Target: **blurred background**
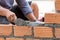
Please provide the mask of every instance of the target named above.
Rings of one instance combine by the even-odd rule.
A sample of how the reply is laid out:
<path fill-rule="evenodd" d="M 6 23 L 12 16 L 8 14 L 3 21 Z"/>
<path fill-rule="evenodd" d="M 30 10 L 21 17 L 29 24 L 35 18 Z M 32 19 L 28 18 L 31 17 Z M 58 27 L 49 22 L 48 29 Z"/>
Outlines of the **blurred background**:
<path fill-rule="evenodd" d="M 55 13 L 55 0 L 32 0 L 32 1 L 37 3 L 39 10 L 39 19 L 43 17 L 44 17 L 45 13 L 52 13 L 50 12 Z M 17 2 L 13 3 L 16 4 L 16 3 Z M 30 0 L 26 0 L 28 1 Z"/>

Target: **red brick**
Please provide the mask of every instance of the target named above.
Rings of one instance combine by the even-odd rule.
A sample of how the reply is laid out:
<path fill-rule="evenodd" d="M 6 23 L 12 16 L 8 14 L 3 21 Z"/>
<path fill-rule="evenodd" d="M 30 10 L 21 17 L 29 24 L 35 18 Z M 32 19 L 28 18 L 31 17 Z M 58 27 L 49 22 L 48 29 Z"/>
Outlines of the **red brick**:
<path fill-rule="evenodd" d="M 60 1 L 60 0 L 55 0 L 55 2 Z"/>
<path fill-rule="evenodd" d="M 0 40 L 4 40 L 4 38 L 0 38 Z"/>
<path fill-rule="evenodd" d="M 8 25 L 0 25 L 0 36 L 8 36 L 12 34 L 12 26 Z"/>
<path fill-rule="evenodd" d="M 30 38 L 26 38 L 26 40 L 40 40 L 38 39 Z"/>
<path fill-rule="evenodd" d="M 54 20 L 56 20 L 56 24 L 60 24 L 60 13 L 57 13 L 56 15 L 56 19 Z"/>
<path fill-rule="evenodd" d="M 55 8 L 56 10 L 60 10 L 60 0 L 55 0 Z"/>
<path fill-rule="evenodd" d="M 52 38 L 53 37 L 52 28 L 46 27 L 34 27 L 34 37 L 46 38 Z"/>
<path fill-rule="evenodd" d="M 47 23 L 55 23 L 55 18 L 56 20 L 55 15 L 54 13 L 46 13 L 44 18 L 44 22 Z"/>
<path fill-rule="evenodd" d="M 55 0 L 56 3 L 60 3 L 60 0 Z"/>
<path fill-rule="evenodd" d="M 6 38 L 6 40 L 25 40 L 22 38 Z"/>
<path fill-rule="evenodd" d="M 56 38 L 60 38 L 60 28 L 55 28 L 55 34 Z"/>
<path fill-rule="evenodd" d="M 60 10 L 60 3 L 56 2 L 55 3 L 55 10 Z"/>
<path fill-rule="evenodd" d="M 28 36 L 32 35 L 32 32 L 31 27 L 27 26 L 15 26 L 14 29 L 14 35 L 17 36 L 24 36 L 24 35 Z"/>

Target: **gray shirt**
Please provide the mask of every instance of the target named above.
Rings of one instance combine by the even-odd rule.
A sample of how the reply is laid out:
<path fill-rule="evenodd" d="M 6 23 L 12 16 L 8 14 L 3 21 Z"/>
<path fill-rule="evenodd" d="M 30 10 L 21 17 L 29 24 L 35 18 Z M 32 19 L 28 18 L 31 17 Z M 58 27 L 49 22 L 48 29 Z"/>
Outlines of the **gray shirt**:
<path fill-rule="evenodd" d="M 24 15 L 25 15 L 32 12 L 32 11 L 27 1 L 25 0 L 16 0 L 17 3 L 19 7 L 22 11 Z M 14 1 L 15 0 L 0 0 L 0 5 L 5 8 L 10 9 L 12 8 Z"/>

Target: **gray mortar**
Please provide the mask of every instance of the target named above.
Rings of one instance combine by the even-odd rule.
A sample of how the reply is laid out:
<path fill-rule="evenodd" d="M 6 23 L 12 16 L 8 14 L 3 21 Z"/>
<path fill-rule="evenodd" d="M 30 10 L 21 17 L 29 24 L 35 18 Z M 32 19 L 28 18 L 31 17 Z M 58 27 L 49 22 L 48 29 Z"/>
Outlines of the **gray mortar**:
<path fill-rule="evenodd" d="M 22 19 L 19 18 L 15 20 L 14 23 L 18 26 L 39 26 L 44 24 L 44 22 L 39 22 L 41 23 L 35 22 L 25 21 Z"/>

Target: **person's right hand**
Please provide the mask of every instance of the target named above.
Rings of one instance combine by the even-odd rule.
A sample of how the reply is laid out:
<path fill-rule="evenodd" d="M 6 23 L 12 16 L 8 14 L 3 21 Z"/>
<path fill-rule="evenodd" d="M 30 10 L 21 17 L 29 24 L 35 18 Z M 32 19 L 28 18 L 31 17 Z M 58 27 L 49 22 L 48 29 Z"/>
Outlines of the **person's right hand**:
<path fill-rule="evenodd" d="M 10 11 L 7 11 L 6 16 L 8 20 L 8 21 L 12 22 L 16 19 L 17 19 L 16 15 L 14 15 L 16 14 Z"/>
<path fill-rule="evenodd" d="M 0 7 L 0 15 L 3 16 L 7 16 L 5 17 L 9 20 L 8 21 L 12 22 L 16 19 L 18 18 L 16 17 L 15 13 L 11 12 L 10 10 L 5 8 L 1 6 Z"/>

